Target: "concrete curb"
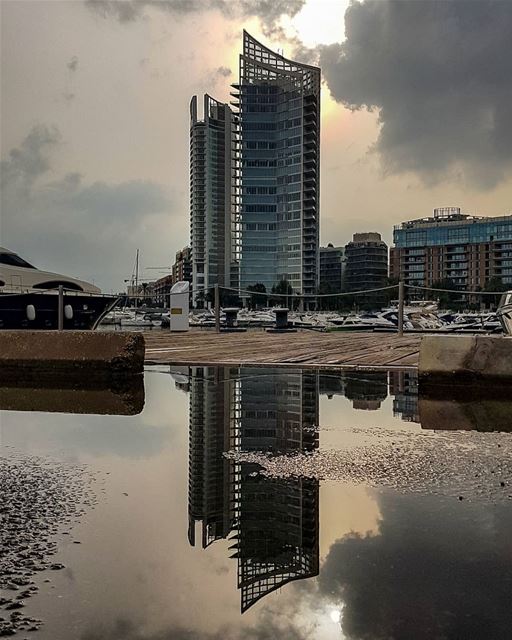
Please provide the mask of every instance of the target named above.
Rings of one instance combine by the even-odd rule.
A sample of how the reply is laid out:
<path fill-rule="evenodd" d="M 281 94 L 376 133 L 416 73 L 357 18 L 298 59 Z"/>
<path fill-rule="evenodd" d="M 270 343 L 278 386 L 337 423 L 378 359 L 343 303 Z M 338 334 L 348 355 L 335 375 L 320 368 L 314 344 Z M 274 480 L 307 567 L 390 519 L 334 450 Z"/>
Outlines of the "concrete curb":
<path fill-rule="evenodd" d="M 424 336 L 421 342 L 418 371 L 420 378 L 430 380 L 434 378 L 449 378 L 454 382 L 461 380 L 491 379 L 512 380 L 512 337 L 476 335 L 431 335 Z"/>
<path fill-rule="evenodd" d="M 139 333 L 90 331 L 0 331 L 0 368 L 2 376 L 11 375 L 19 375 L 26 371 L 55 374 L 68 371 L 77 372 L 92 372 L 100 374 L 110 374 L 143 373 L 145 348 L 143 335 Z"/>

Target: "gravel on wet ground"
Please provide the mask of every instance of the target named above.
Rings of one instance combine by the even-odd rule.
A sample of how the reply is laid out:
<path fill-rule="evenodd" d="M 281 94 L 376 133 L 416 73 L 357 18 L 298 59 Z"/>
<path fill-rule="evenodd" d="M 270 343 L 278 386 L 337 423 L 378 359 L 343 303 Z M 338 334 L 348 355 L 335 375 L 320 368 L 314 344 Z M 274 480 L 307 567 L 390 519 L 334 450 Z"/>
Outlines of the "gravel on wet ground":
<path fill-rule="evenodd" d="M 354 428 L 347 431 L 351 444 L 345 448 L 330 448 L 285 455 L 248 451 L 229 451 L 226 457 L 240 463 L 252 463 L 260 466 L 259 474 L 269 477 L 307 477 L 322 480 L 391 488 L 401 492 L 440 495 L 463 500 L 475 500 L 482 499 L 493 502 L 512 499 L 512 434 L 469 432 L 398 432 L 381 428 Z"/>
<path fill-rule="evenodd" d="M 70 530 L 97 500 L 92 485 L 95 479 L 85 466 L 60 463 L 41 457 L 23 455 L 12 450 L 0 457 L 0 637 L 12 636 L 22 631 L 35 631 L 40 628 L 44 621 L 24 614 L 27 599 L 37 596 L 39 588 L 35 577 L 42 572 L 59 571 L 65 568 L 63 564 L 52 560 L 58 549 L 57 539 L 59 535 Z"/>

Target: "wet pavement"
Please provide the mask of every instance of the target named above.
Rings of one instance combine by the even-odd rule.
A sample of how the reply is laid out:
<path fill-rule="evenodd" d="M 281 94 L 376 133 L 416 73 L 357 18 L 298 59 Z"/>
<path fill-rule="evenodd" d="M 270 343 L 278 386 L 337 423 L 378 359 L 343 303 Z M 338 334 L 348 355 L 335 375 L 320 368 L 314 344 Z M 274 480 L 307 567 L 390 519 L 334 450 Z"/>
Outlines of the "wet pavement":
<path fill-rule="evenodd" d="M 109 398 L 104 405 L 96 388 L 90 416 L 79 402 L 75 413 L 48 413 L 62 410 L 62 401 L 39 395 L 32 411 L 27 388 L 9 389 L 0 419 L 0 634 L 39 640 L 255 640 L 279 638 L 294 640 L 461 640 L 510 638 L 512 578 L 512 394 L 485 391 L 421 392 L 414 372 L 348 372 L 253 368 L 165 367 L 146 370 L 144 408 L 139 415 L 96 415 L 127 412 Z M 142 410 L 141 391 L 136 387 L 137 406 Z"/>

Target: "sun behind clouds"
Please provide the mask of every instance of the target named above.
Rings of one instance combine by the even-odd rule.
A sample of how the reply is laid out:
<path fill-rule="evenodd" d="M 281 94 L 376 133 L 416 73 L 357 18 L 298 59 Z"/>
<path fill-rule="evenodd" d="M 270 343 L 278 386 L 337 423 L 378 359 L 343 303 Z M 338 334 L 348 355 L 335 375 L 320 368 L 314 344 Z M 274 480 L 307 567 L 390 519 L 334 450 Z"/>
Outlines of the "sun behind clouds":
<path fill-rule="evenodd" d="M 308 47 L 313 47 L 322 44 L 330 44 L 343 41 L 345 36 L 344 14 L 351 0 L 307 0 L 301 11 L 292 18 L 286 17 L 283 21 L 283 26 L 288 35 L 295 35 Z"/>

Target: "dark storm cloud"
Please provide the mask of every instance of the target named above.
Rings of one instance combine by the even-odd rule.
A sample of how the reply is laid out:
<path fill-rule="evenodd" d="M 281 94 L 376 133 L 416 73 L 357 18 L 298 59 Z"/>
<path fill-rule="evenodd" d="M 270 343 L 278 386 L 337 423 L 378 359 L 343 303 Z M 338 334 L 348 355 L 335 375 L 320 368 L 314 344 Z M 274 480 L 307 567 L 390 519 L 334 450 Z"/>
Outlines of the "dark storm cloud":
<path fill-rule="evenodd" d="M 232 73 L 231 69 L 225 66 L 219 66 L 216 71 L 217 75 L 221 76 L 222 77 L 227 77 L 231 75 Z"/>
<path fill-rule="evenodd" d="M 379 500 L 382 518 L 379 535 L 358 536 L 351 535 L 332 545 L 321 570 L 319 581 L 320 592 L 342 605 L 342 631 L 349 640 L 381 640 L 388 637 L 397 640 L 431 640 L 436 637 L 448 640 L 491 638 L 501 640 L 509 639 L 512 620 L 510 597 L 512 590 L 512 557 L 510 553 L 510 532 L 512 524 L 510 505 L 463 504 L 452 500 L 442 503 L 438 498 L 388 495 Z"/>
<path fill-rule="evenodd" d="M 353 109 L 378 109 L 381 128 L 376 147 L 382 158 L 384 171 L 388 173 L 416 172 L 427 182 L 441 181 L 458 171 L 467 182 L 485 188 L 493 186 L 510 175 L 512 161 L 512 2 L 495 0 L 424 0 L 420 2 L 392 0 L 367 0 L 353 3 L 345 14 L 346 42 L 321 48 L 320 62 L 333 98 Z"/>
<path fill-rule="evenodd" d="M 229 18 L 247 18 L 253 16 L 260 18 L 267 31 L 271 33 L 282 14 L 293 16 L 298 13 L 304 4 L 305 0 L 129 0 L 121 2 L 114 0 L 86 0 L 87 7 L 104 18 L 112 17 L 123 23 L 133 22 L 143 17 L 147 8 L 153 8 L 176 15 L 212 10 L 217 10 Z"/>
<path fill-rule="evenodd" d="M 74 72 L 77 70 L 78 66 L 79 60 L 77 56 L 73 56 L 70 61 L 66 65 L 70 72 Z"/>
<path fill-rule="evenodd" d="M 2 191 L 9 187 L 26 189 L 31 187 L 37 178 L 48 171 L 51 166 L 47 155 L 49 151 L 60 143 L 61 137 L 59 130 L 55 126 L 35 125 L 18 148 L 11 149 L 9 153 L 9 159 L 0 161 L 0 171 Z"/>
<path fill-rule="evenodd" d="M 52 179 L 51 156 L 58 151 L 62 136 L 57 128 L 39 125 L 31 130 L 19 147 L 11 150 L 7 159 L 1 163 L 1 180 L 2 242 L 14 250 L 17 250 L 42 268 L 97 281 L 101 285 L 118 289 L 122 287 L 137 247 L 151 249 L 156 252 L 164 247 L 167 256 L 166 240 L 170 241 L 171 219 L 166 217 L 171 213 L 172 203 L 163 187 L 153 182 L 137 180 L 114 184 L 99 181 L 88 185 L 80 173 L 70 173 L 56 180 Z M 153 233 L 147 230 L 154 216 L 162 220 L 156 241 Z"/>
<path fill-rule="evenodd" d="M 65 103 L 69 106 L 75 100 L 76 95 L 73 89 L 74 81 L 74 77 L 78 69 L 79 61 L 78 56 L 73 56 L 66 64 L 67 73 L 65 83 L 65 87 L 62 93 L 62 97 Z"/>

